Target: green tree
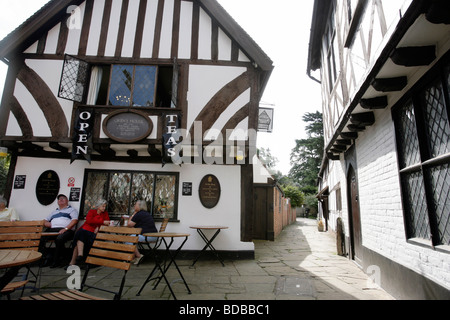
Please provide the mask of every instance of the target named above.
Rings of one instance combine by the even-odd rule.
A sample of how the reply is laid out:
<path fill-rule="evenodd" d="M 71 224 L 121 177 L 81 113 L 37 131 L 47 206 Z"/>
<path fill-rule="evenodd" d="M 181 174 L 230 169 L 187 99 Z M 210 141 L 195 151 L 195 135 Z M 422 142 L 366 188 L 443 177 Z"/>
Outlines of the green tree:
<path fill-rule="evenodd" d="M 4 195 L 6 187 L 6 185 L 9 169 L 11 157 L 9 153 L 7 157 L 0 157 L 0 195 Z"/>
<path fill-rule="evenodd" d="M 304 203 L 305 197 L 303 193 L 304 192 L 301 192 L 299 188 L 292 185 L 289 185 L 282 188 L 286 198 L 290 198 L 292 208 L 293 207 L 299 207 Z"/>
<path fill-rule="evenodd" d="M 305 129 L 308 136 L 306 139 L 302 139 L 296 140 L 296 146 L 292 150 L 290 159 L 292 167 L 289 173 L 289 177 L 299 184 L 299 185 L 303 191 L 317 190 L 316 186 L 318 175 L 322 161 L 324 148 L 323 129 L 323 122 L 322 113 L 317 111 L 314 113 L 305 113 L 302 118 L 305 123 L 307 123 Z"/>

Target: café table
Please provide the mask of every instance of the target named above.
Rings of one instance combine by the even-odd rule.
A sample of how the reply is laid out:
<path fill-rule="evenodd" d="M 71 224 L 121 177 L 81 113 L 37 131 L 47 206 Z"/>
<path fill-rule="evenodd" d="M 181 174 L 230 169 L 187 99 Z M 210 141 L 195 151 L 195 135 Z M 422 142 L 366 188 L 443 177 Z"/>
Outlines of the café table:
<path fill-rule="evenodd" d="M 222 230 L 227 229 L 229 228 L 226 226 L 190 226 L 190 228 L 195 229 L 196 229 L 198 233 L 206 244 L 193 262 L 191 266 L 192 267 L 193 267 L 199 258 L 208 247 L 215 255 L 220 262 L 221 262 L 222 266 L 225 266 L 224 261 L 221 259 L 212 243 Z M 208 238 L 203 231 L 205 230 L 216 230 L 212 237 L 208 239 Z"/>
<path fill-rule="evenodd" d="M 8 269 L 3 275 L 0 279 L 0 291 L 10 282 L 17 276 L 19 269 L 23 266 L 34 262 L 39 260 L 42 256 L 41 252 L 30 250 L 11 250 L 0 250 L 0 269 Z"/>
<path fill-rule="evenodd" d="M 158 238 L 157 244 L 152 247 L 149 245 L 151 249 L 150 251 L 155 261 L 155 266 L 145 281 L 136 295 L 139 296 L 142 291 L 149 281 L 159 279 L 152 290 L 156 289 L 162 279 L 164 279 L 174 299 L 177 300 L 169 281 L 166 276 L 167 271 L 172 264 L 175 266 L 189 294 L 191 294 L 191 291 L 175 260 L 178 254 L 188 239 L 190 234 L 183 233 L 161 232 L 157 232 L 155 233 L 147 233 L 141 234 L 147 238 Z M 170 250 L 176 238 L 185 238 L 173 254 Z M 165 247 L 163 259 L 158 253 L 158 249 L 163 242 Z M 156 277 L 152 277 L 158 269 L 160 272 L 160 276 Z"/>

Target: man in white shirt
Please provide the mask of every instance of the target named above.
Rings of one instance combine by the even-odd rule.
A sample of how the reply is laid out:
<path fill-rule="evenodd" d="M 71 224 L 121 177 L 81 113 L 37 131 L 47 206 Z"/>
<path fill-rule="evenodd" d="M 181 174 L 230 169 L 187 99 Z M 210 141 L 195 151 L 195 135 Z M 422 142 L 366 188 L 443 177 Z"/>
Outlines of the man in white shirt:
<path fill-rule="evenodd" d="M 78 211 L 74 208 L 68 205 L 68 198 L 63 194 L 57 195 L 58 204 L 58 208 L 51 213 L 45 220 L 44 224 L 47 228 L 46 232 L 57 232 L 60 234 L 55 239 L 55 253 L 53 257 L 53 262 L 50 267 L 57 267 L 62 266 L 63 254 L 66 242 L 72 240 L 74 235 L 76 226 L 78 222 Z"/>

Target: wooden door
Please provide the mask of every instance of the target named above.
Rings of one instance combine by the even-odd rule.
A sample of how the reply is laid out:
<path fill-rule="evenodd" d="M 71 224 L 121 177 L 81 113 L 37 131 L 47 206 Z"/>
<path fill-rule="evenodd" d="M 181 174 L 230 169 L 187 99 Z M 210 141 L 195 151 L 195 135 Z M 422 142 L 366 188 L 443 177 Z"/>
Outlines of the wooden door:
<path fill-rule="evenodd" d="M 358 186 L 356 174 L 353 168 L 354 167 L 350 167 L 348 175 L 348 184 L 349 204 L 349 215 L 350 227 L 351 247 L 352 259 L 356 261 L 358 264 L 362 264 L 362 242 L 361 223 L 359 205 L 359 201 Z"/>
<path fill-rule="evenodd" d="M 263 240 L 267 240 L 267 218 L 269 213 L 268 210 L 268 203 L 269 199 L 267 194 L 268 188 L 264 187 L 254 187 L 254 210 L 253 233 L 253 239 Z"/>

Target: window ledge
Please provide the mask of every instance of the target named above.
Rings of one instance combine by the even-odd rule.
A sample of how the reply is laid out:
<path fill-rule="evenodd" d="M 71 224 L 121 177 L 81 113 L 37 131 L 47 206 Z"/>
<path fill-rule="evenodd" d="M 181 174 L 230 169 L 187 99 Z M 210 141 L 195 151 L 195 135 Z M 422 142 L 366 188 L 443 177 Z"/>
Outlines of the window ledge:
<path fill-rule="evenodd" d="M 406 241 L 410 244 L 415 245 L 434 250 L 440 252 L 450 254 L 450 245 L 441 245 L 433 246 L 431 240 L 427 239 L 419 238 L 411 238 Z"/>

